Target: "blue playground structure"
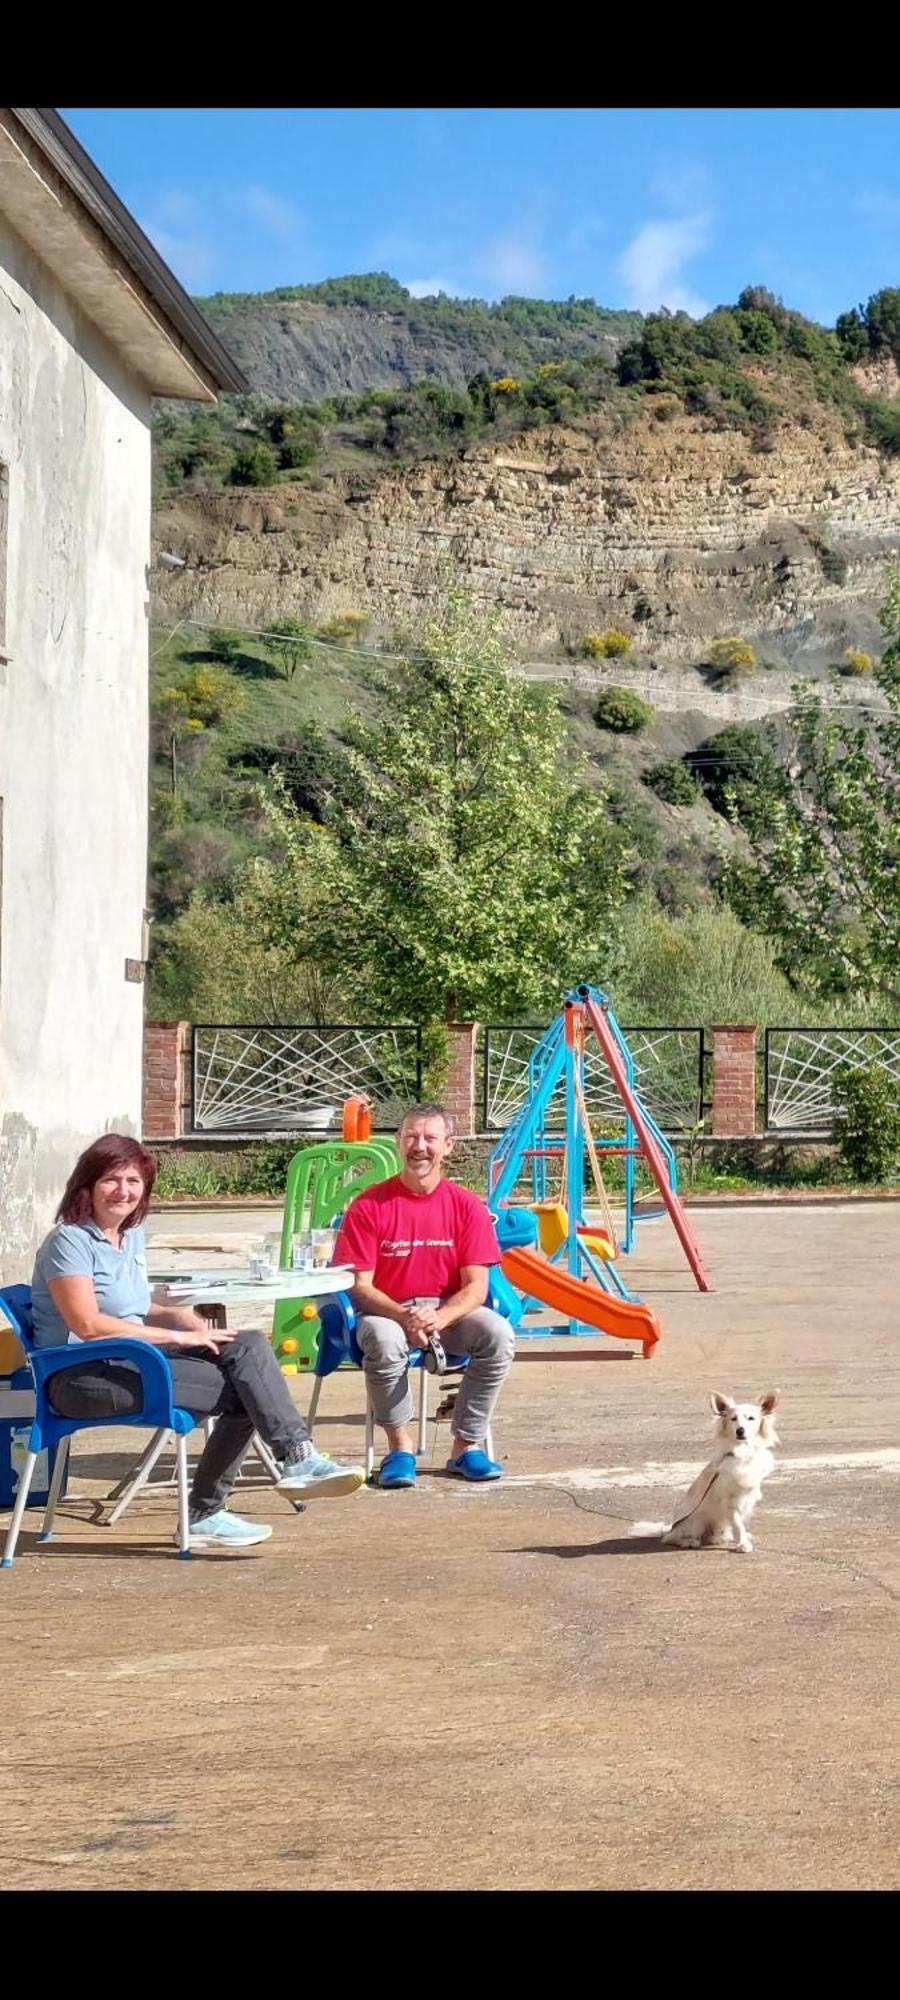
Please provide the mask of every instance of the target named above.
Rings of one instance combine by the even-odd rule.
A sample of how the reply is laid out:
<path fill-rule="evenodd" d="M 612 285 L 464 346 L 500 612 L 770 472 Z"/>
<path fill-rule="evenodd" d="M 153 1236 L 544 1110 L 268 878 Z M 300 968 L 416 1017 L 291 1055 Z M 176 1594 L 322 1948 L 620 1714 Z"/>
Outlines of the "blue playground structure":
<path fill-rule="evenodd" d="M 670 1217 L 700 1290 L 709 1290 L 709 1280 L 678 1192 L 677 1166 L 673 1149 L 639 1096 L 632 1056 L 607 994 L 585 983 L 567 994 L 560 1014 L 531 1054 L 526 1098 L 489 1157 L 488 1203 L 497 1223 L 504 1275 L 537 1303 L 561 1310 L 564 1330 L 574 1334 L 600 1329 L 618 1337 L 641 1340 L 645 1355 L 653 1352 L 660 1330 L 654 1315 L 628 1289 L 615 1266 L 617 1250 L 627 1253 L 633 1249 L 636 1225 L 647 1213 L 637 1206 L 638 1165 L 643 1161 L 657 1187 L 662 1205 L 651 1213 Z M 596 1037 L 621 1104 L 622 1130 L 596 1139 L 592 1133 L 585 1095 L 585 1042 L 590 1034 Z M 601 1164 L 601 1155 L 622 1157 L 624 1223 L 618 1243 Z M 590 1168 L 601 1225 L 587 1223 L 584 1212 L 586 1167 Z M 557 1166 L 559 1191 L 554 1199 L 550 1177 Z M 545 1254 L 539 1257 L 529 1246 L 537 1237 Z"/>

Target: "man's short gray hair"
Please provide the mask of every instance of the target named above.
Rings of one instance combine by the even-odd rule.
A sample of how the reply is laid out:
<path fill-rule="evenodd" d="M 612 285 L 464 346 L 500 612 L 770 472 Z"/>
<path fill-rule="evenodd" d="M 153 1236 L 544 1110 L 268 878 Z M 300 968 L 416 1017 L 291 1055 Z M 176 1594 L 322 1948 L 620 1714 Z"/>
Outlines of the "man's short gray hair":
<path fill-rule="evenodd" d="M 440 1103 L 430 1102 L 419 1102 L 407 1107 L 402 1116 L 399 1129 L 403 1129 L 407 1123 L 434 1118 L 442 1118 L 449 1136 L 453 1136 L 455 1129 L 454 1121 L 450 1113 Z"/>

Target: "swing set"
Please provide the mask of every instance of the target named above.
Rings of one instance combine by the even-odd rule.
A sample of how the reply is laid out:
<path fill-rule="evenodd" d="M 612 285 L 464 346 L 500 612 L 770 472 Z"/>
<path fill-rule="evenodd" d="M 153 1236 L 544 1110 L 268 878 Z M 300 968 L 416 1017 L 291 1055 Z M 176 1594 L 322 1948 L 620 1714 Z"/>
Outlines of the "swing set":
<path fill-rule="evenodd" d="M 606 994 L 584 983 L 568 994 L 559 1015 L 530 1056 L 527 1096 L 492 1152 L 489 1164 L 488 1203 L 497 1225 L 504 1275 L 538 1306 L 550 1305 L 564 1314 L 561 1328 L 541 1326 L 535 1338 L 561 1330 L 575 1335 L 600 1329 L 621 1338 L 640 1339 L 645 1356 L 651 1354 L 661 1334 L 655 1315 L 627 1287 L 616 1267 L 615 1256 L 632 1251 L 638 1221 L 668 1214 L 699 1289 L 711 1289 L 701 1254 L 680 1198 L 675 1153 L 638 1093 L 633 1057 Z M 622 1108 L 622 1130 L 614 1136 L 593 1136 L 585 1093 L 585 1043 L 591 1033 L 599 1046 Z M 622 1157 L 624 1222 L 619 1240 L 601 1164 L 601 1155 Z M 655 1183 L 662 1204 L 649 1210 L 638 1197 L 638 1171 L 642 1163 Z M 598 1224 L 585 1217 L 585 1183 L 588 1166 L 601 1219 Z M 531 1202 L 523 1203 L 521 1179 L 530 1183 Z M 529 1247 L 538 1238 L 541 1256 Z M 558 1168 L 558 1191 L 550 1191 Z"/>

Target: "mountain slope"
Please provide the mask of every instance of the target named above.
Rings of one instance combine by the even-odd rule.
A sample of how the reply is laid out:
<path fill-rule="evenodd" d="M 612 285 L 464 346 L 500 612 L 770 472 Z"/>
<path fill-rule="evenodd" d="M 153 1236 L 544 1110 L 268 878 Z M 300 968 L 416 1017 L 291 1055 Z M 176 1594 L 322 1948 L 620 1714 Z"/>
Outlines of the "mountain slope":
<path fill-rule="evenodd" d="M 559 302 L 509 298 L 495 305 L 440 297 L 417 299 L 384 273 L 366 277 L 331 280 L 317 286 L 284 288 L 269 294 L 219 294 L 196 302 L 260 392 L 290 401 L 317 400 L 339 393 L 358 393 L 368 388 L 406 386 L 425 377 L 461 389 L 478 373 L 530 372 L 545 361 L 601 354 L 611 360 L 641 325 L 639 313 L 606 310 L 590 300 Z"/>

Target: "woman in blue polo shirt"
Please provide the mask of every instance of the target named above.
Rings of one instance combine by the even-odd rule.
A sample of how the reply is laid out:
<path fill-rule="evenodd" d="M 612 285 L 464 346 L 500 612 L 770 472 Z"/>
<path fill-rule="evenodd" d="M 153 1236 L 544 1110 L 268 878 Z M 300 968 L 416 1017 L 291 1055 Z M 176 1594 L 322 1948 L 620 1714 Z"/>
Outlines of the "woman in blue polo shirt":
<path fill-rule="evenodd" d="M 156 1174 L 156 1161 L 136 1140 L 106 1133 L 81 1155 L 67 1184 L 55 1225 L 38 1250 L 31 1287 L 35 1345 L 47 1346 L 121 1337 L 145 1339 L 165 1353 L 173 1374 L 175 1403 L 199 1417 L 214 1415 L 218 1418 L 196 1469 L 191 1496 L 190 1547 L 247 1547 L 269 1538 L 271 1527 L 241 1519 L 224 1508 L 254 1431 L 258 1431 L 282 1466 L 281 1488 L 304 1499 L 339 1496 L 357 1490 L 364 1482 L 362 1469 L 340 1467 L 313 1446 L 268 1342 L 257 1330 L 233 1333 L 211 1328 L 193 1310 L 152 1303 L 148 1281 L 143 1224 Z M 128 1362 L 92 1361 L 86 1355 L 84 1367 L 71 1368 L 50 1381 L 47 1396 L 59 1414 L 70 1417 L 136 1414 L 142 1403 L 140 1376 Z"/>

